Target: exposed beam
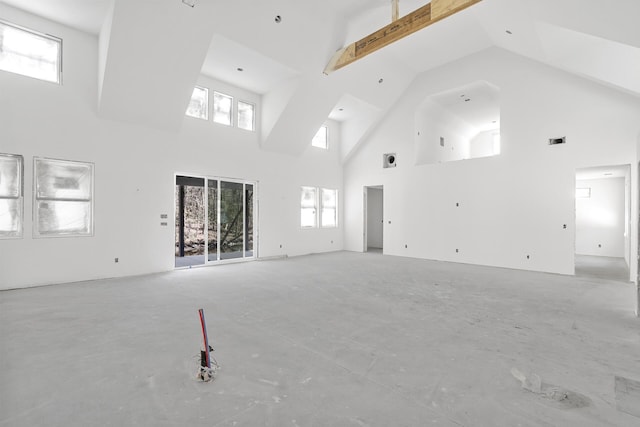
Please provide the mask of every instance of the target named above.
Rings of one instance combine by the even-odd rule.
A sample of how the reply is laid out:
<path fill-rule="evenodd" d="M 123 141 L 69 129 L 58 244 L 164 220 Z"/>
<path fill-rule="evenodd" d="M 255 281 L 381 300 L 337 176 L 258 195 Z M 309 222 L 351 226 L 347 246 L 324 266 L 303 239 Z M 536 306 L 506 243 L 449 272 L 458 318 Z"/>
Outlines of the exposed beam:
<path fill-rule="evenodd" d="M 371 34 L 337 51 L 331 59 L 325 68 L 324 73 L 328 74 L 339 69 L 415 32 L 471 6 L 483 0 L 432 0 L 431 3 L 425 5 Z"/>

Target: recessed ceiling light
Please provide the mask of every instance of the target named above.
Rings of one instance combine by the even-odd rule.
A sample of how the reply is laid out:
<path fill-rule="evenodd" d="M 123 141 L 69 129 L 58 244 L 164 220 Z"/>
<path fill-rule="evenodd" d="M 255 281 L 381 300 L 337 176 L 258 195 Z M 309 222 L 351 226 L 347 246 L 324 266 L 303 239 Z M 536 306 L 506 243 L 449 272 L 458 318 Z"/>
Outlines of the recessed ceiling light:
<path fill-rule="evenodd" d="M 513 31 L 508 30 L 506 30 L 506 33 L 510 35 L 514 34 L 511 32 Z"/>
<path fill-rule="evenodd" d="M 339 108 L 338 111 L 344 111 L 344 108 Z"/>
<path fill-rule="evenodd" d="M 244 71 L 244 69 L 240 67 L 239 68 L 238 66 L 237 71 L 242 72 Z"/>
<path fill-rule="evenodd" d="M 282 21 L 282 17 L 280 15 L 276 15 L 274 20 L 275 20 L 276 23 L 280 23 Z"/>
<path fill-rule="evenodd" d="M 182 0 L 183 4 L 184 4 L 193 8 L 195 5 L 196 0 Z"/>

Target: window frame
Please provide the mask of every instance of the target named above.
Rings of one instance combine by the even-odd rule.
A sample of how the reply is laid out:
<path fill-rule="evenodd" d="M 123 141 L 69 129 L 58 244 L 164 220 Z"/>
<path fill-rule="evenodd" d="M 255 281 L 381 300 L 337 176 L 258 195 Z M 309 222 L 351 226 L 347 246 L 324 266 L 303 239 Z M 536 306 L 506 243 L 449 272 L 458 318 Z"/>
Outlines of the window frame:
<path fill-rule="evenodd" d="M 300 186 L 300 193 L 301 196 L 300 201 L 300 227 L 303 229 L 311 229 L 318 228 L 318 188 L 311 186 Z M 314 218 L 313 225 L 303 225 L 302 219 L 303 217 L 303 209 L 313 209 L 313 216 Z M 313 202 L 313 206 L 307 206 L 303 205 L 303 200 L 302 195 L 305 193 L 303 192 L 313 190 L 314 194 Z"/>
<path fill-rule="evenodd" d="M 0 157 L 7 158 L 15 158 L 18 162 L 18 170 L 16 171 L 17 185 L 17 196 L 4 196 L 0 195 L 0 200 L 16 200 L 18 208 L 18 228 L 17 230 L 4 233 L 0 231 L 0 239 L 19 239 L 23 237 L 24 223 L 24 157 L 20 155 L 5 153 L 0 153 Z"/>
<path fill-rule="evenodd" d="M 214 90 L 213 92 L 212 107 L 213 105 L 212 121 L 217 124 L 225 126 L 234 127 L 234 97 L 219 91 Z M 230 99 L 229 123 L 224 122 L 216 121 L 216 95 L 221 95 Z"/>
<path fill-rule="evenodd" d="M 10 22 L 2 19 L 0 19 L 0 24 L 31 35 L 40 38 L 56 42 L 58 46 L 56 62 L 57 67 L 56 74 L 56 81 L 41 78 L 35 76 L 1 68 L 0 71 L 2 71 L 50 83 L 53 83 L 62 86 L 63 82 L 63 42 L 62 38 L 55 36 Z"/>
<path fill-rule="evenodd" d="M 55 238 L 78 237 L 93 237 L 95 220 L 94 216 L 95 194 L 95 165 L 91 162 L 77 161 L 58 159 L 39 157 L 34 157 L 33 162 L 33 223 L 32 225 L 34 238 Z M 87 167 L 90 171 L 89 198 L 57 197 L 38 197 L 38 191 L 40 182 L 38 181 L 39 162 L 48 162 L 52 164 L 65 164 L 69 166 L 76 166 Z M 66 202 L 89 203 L 89 211 L 88 232 L 71 231 L 41 232 L 39 228 L 39 201 L 50 201 L 54 202 L 59 201 Z"/>
<path fill-rule="evenodd" d="M 254 103 L 238 99 L 237 101 L 236 116 L 236 124 L 238 129 L 255 132 L 256 128 L 256 104 Z M 251 128 L 249 129 L 240 126 L 240 105 L 241 103 L 245 105 L 251 106 L 253 112 L 252 117 Z"/>
<path fill-rule="evenodd" d="M 339 193 L 338 189 L 309 186 L 300 186 L 301 195 L 305 192 L 303 191 L 314 190 L 314 195 L 313 206 L 304 206 L 302 196 L 300 200 L 300 227 L 303 229 L 324 229 L 339 228 Z M 323 192 L 326 191 L 334 192 L 335 198 L 335 205 L 329 208 L 334 209 L 334 225 L 324 225 L 322 218 L 323 212 L 325 208 L 323 201 Z M 313 209 L 314 213 L 314 224 L 312 225 L 306 226 L 302 224 L 303 209 Z"/>
<path fill-rule="evenodd" d="M 189 117 L 206 121 L 210 120 L 209 119 L 209 88 L 202 86 L 195 85 L 192 94 L 185 115 Z M 205 117 L 202 117 L 189 114 L 189 107 L 193 98 L 193 93 L 198 89 L 204 90 L 205 94 L 205 103 L 206 107 L 205 112 Z"/>
<path fill-rule="evenodd" d="M 323 188 L 319 188 L 319 201 L 320 209 L 319 222 L 321 228 L 338 228 L 338 190 L 336 189 Z M 334 225 L 325 225 L 322 219 L 324 215 L 325 206 L 324 201 L 323 193 L 326 192 L 333 192 L 335 199 L 334 198 L 335 203 L 333 207 L 329 207 L 334 210 Z"/>
<path fill-rule="evenodd" d="M 328 124 L 323 124 L 318 130 L 314 136 L 311 141 L 311 146 L 317 148 L 325 150 L 329 150 L 329 129 L 327 125 Z M 313 143 L 316 139 L 316 138 L 322 129 L 326 130 L 324 132 L 324 145 L 319 145 Z"/>

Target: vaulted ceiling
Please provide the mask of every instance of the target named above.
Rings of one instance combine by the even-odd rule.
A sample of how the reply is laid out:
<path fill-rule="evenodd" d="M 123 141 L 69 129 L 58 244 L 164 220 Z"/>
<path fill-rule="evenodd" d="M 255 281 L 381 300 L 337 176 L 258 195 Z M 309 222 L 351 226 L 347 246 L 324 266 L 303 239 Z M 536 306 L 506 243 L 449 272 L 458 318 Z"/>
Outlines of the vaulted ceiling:
<path fill-rule="evenodd" d="M 327 76 L 321 72 L 336 50 L 369 34 L 391 22 L 391 0 L 334 0 L 312 1 L 288 0 L 196 0 L 193 9 L 177 0 L 1 0 L 6 4 L 100 37 L 100 112 L 109 117 L 173 129 L 181 127 L 184 110 L 200 73 L 262 95 L 261 143 L 264 148 L 294 154 L 302 152 L 321 124 L 329 117 L 342 122 L 350 140 L 344 142 L 342 156 L 347 157 L 358 141 L 385 111 L 390 108 L 418 74 L 484 49 L 496 46 L 640 98 L 640 0 L 535 0 L 485 0 L 461 12 L 409 36 Z M 426 4 L 427 0 L 400 0 L 400 17 Z M 136 99 L 157 99 L 152 110 L 140 109 Z"/>

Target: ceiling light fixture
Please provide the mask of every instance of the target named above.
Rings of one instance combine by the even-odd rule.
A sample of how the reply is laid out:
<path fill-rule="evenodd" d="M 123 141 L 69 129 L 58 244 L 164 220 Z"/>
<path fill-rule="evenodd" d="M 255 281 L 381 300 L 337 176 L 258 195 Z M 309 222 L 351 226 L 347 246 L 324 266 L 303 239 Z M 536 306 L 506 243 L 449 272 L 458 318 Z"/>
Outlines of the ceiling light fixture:
<path fill-rule="evenodd" d="M 469 98 L 467 98 L 463 101 L 468 102 L 472 100 Z"/>
<path fill-rule="evenodd" d="M 274 19 L 276 23 L 280 23 L 282 21 L 282 17 L 280 15 L 276 15 L 275 19 Z"/>
<path fill-rule="evenodd" d="M 244 69 L 240 67 L 239 68 L 238 66 L 237 71 L 242 72 L 244 71 Z"/>
<path fill-rule="evenodd" d="M 344 112 L 344 108 L 339 108 L 338 111 L 342 112 L 343 110 Z"/>
<path fill-rule="evenodd" d="M 380 78 L 378 81 L 379 84 L 382 84 L 384 80 L 382 79 L 384 78 Z"/>
<path fill-rule="evenodd" d="M 514 34 L 509 30 L 506 30 L 505 32 L 510 35 Z"/>
<path fill-rule="evenodd" d="M 182 3 L 193 8 L 195 5 L 196 0 L 182 0 Z"/>

